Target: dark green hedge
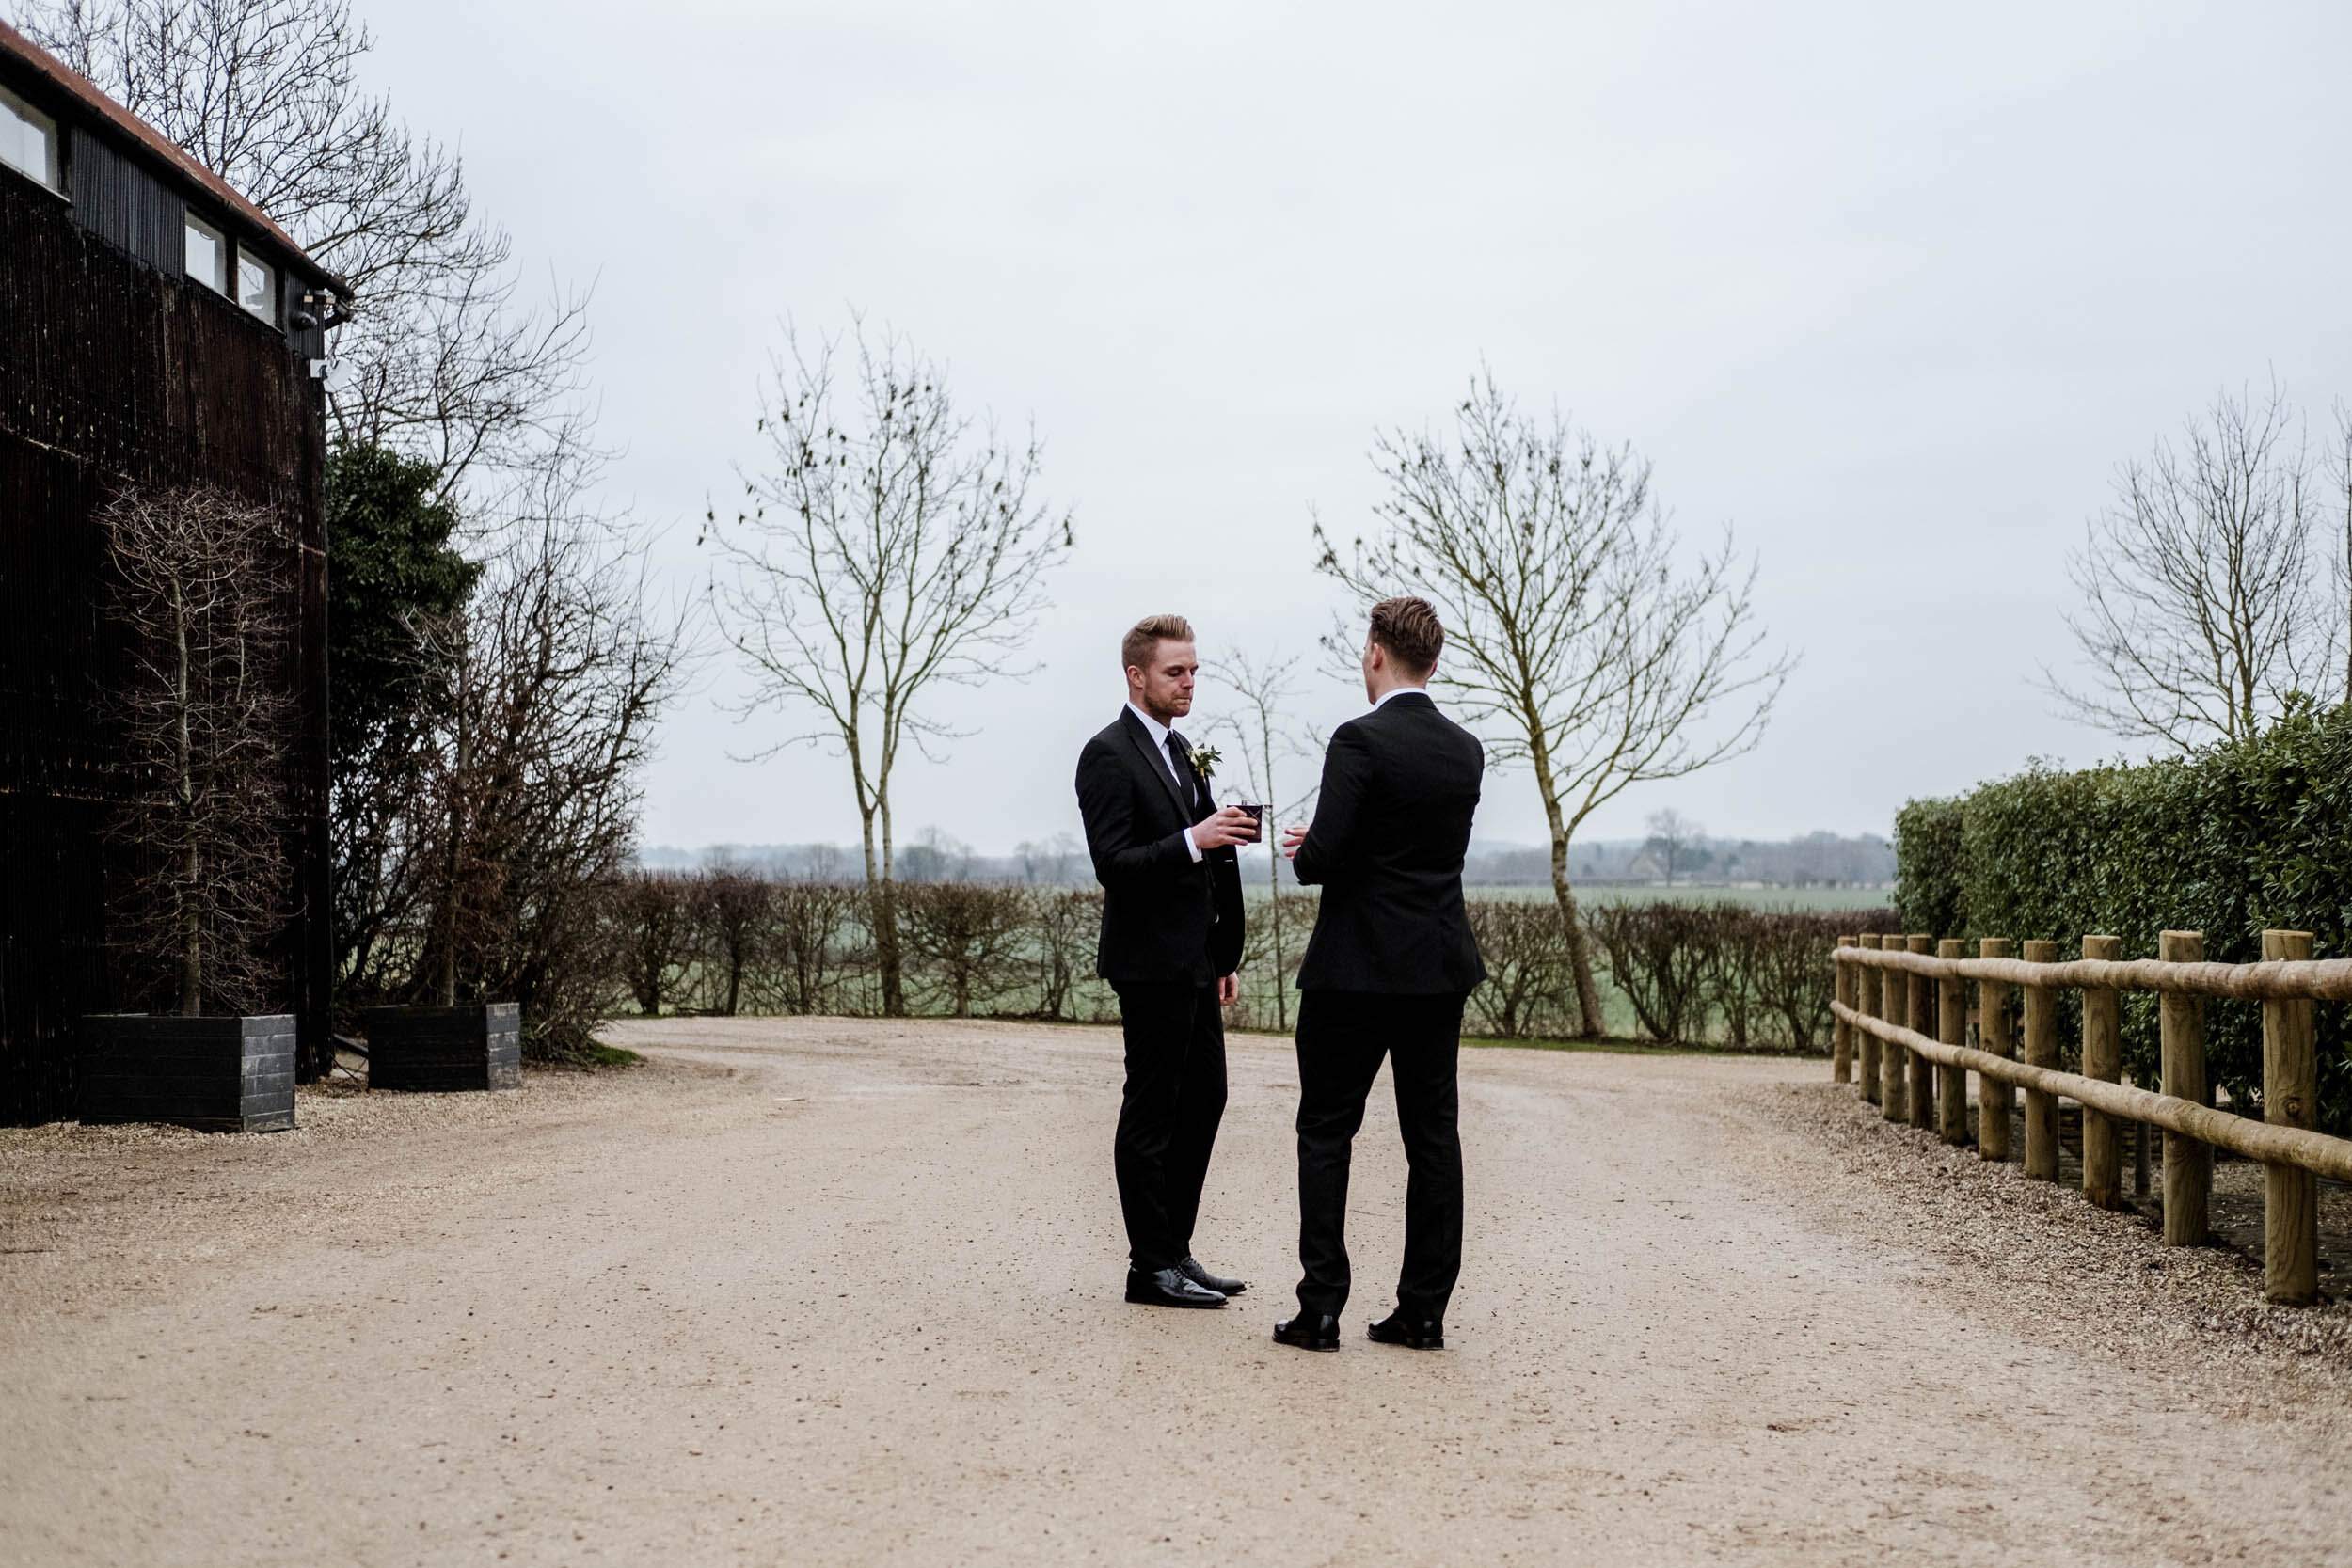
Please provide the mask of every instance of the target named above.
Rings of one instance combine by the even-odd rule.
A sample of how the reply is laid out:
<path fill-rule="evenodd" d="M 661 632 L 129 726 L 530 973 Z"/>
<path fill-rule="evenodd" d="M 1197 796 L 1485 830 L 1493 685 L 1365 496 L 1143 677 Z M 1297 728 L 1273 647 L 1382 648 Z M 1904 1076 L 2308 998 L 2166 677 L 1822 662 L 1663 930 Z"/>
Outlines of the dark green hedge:
<path fill-rule="evenodd" d="M 2253 961 L 2263 928 L 2312 930 L 2320 958 L 2352 955 L 2352 706 L 2323 714 L 2294 713 L 2259 738 L 2171 760 L 2065 772 L 2038 768 L 1953 799 L 1911 801 L 1898 816 L 1898 903 L 1910 931 L 2058 941 L 2072 957 L 2086 932 L 2120 936 L 2127 957 L 2153 957 L 2161 929 L 2202 930 L 2211 960 Z M 2241 1108 L 2258 1103 L 2261 1070 L 2260 1012 L 2254 1004 L 2212 1003 L 2207 1013 L 2211 1073 Z M 2324 1126 L 2352 1132 L 2352 1069 L 2343 1005 L 2318 1007 Z M 2126 998 L 2126 1070 L 2150 1083 L 2158 1058 L 2153 997 Z"/>

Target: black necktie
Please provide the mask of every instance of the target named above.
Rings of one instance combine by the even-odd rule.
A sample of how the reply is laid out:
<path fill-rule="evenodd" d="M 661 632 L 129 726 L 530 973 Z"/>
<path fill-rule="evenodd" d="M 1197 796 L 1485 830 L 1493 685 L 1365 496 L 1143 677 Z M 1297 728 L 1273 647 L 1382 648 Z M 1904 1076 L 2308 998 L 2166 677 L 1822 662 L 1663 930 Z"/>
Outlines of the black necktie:
<path fill-rule="evenodd" d="M 1196 798 L 1192 784 L 1188 746 L 1179 733 L 1171 729 L 1167 736 L 1166 747 L 1173 775 L 1178 784 L 1181 799 L 1188 810 L 1196 808 Z"/>

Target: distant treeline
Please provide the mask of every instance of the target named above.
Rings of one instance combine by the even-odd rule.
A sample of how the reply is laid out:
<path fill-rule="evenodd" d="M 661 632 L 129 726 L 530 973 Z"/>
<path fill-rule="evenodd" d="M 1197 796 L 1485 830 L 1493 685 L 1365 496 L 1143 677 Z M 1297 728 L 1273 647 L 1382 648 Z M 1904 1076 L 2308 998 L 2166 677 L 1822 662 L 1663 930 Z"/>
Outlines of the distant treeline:
<path fill-rule="evenodd" d="M 882 1005 L 863 882 L 804 879 L 725 866 L 696 871 L 638 870 L 620 880 L 609 905 L 612 1014 L 878 1014 Z M 1828 952 L 1837 933 L 1900 928 L 1890 910 L 1808 913 L 1662 900 L 1592 909 L 1587 927 L 1619 998 L 1622 1028 L 1658 1041 L 1818 1053 L 1826 1050 L 1833 979 Z M 996 880 L 905 882 L 897 889 L 909 1010 L 919 1015 L 1115 1022 L 1118 1000 L 1092 969 L 1102 905 L 1099 888 Z M 1501 1038 L 1567 1038 L 1576 1020 L 1559 911 L 1549 899 L 1471 899 L 1469 913 L 1491 974 L 1470 999 L 1466 1032 Z M 1295 974 L 1315 912 L 1315 894 L 1305 890 L 1281 895 L 1279 964 L 1273 907 L 1255 902 L 1242 968 L 1242 998 L 1228 1017 L 1233 1028 L 1283 1028 L 1296 1018 Z"/>
<path fill-rule="evenodd" d="M 1696 886 L 1738 885 L 1888 888 L 1896 878 L 1896 853 L 1888 840 L 1867 834 L 1851 838 L 1820 832 L 1785 842 L 1701 838 L 1675 847 L 1673 883 Z M 1009 855 L 985 855 L 935 830 L 894 856 L 893 875 L 904 882 L 978 881 L 1043 886 L 1093 886 L 1092 870 L 1082 843 L 1071 835 L 1021 844 Z M 863 873 L 861 850 L 829 844 L 723 847 L 695 851 L 662 847 L 641 848 L 637 862 L 647 870 L 689 871 L 713 864 L 796 879 L 853 879 Z M 1668 881 L 1661 848 L 1655 840 L 1573 842 L 1567 870 L 1573 882 L 1649 885 Z M 1549 851 L 1539 847 L 1473 842 L 1464 871 L 1470 887 L 1543 886 L 1550 881 Z M 1255 881 L 1265 879 L 1262 862 Z"/>

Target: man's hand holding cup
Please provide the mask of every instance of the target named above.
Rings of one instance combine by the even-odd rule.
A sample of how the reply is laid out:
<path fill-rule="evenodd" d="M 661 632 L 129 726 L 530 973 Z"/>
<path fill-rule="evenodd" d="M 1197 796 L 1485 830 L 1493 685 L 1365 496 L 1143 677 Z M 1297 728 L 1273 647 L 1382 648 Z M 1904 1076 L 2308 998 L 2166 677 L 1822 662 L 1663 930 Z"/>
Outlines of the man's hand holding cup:
<path fill-rule="evenodd" d="M 1202 851 L 1217 847 L 1252 844 L 1259 841 L 1257 820 L 1243 806 L 1230 805 L 1219 809 L 1192 828 L 1192 842 Z"/>

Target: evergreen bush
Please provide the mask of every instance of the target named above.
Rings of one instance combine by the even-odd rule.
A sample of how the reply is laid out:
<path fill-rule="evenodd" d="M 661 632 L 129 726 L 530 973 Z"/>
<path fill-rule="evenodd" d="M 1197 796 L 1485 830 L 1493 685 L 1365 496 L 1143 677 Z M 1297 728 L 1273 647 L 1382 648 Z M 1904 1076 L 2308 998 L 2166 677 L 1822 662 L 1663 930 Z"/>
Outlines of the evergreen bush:
<path fill-rule="evenodd" d="M 2154 958 L 2162 929 L 2201 930 L 2210 961 L 2255 961 L 2263 928 L 2311 930 L 2319 958 L 2352 955 L 2352 706 L 2318 714 L 2299 706 L 2261 736 L 2160 761 L 2061 771 L 2040 765 L 1952 800 L 1912 800 L 1898 816 L 1899 904 L 1909 929 L 1950 936 L 2055 940 L 2073 958 L 2085 933 L 2118 936 L 2128 958 Z M 2262 1059 L 2259 1005 L 2214 1000 L 2207 1005 L 2209 1074 L 2240 1108 L 2258 1114 Z M 2323 1128 L 2352 1132 L 2352 1072 L 2343 1004 L 2318 1006 Z M 2153 1084 L 2159 1058 L 2155 997 L 2127 994 L 2123 1020 L 2126 1071 L 2141 1084 Z"/>

